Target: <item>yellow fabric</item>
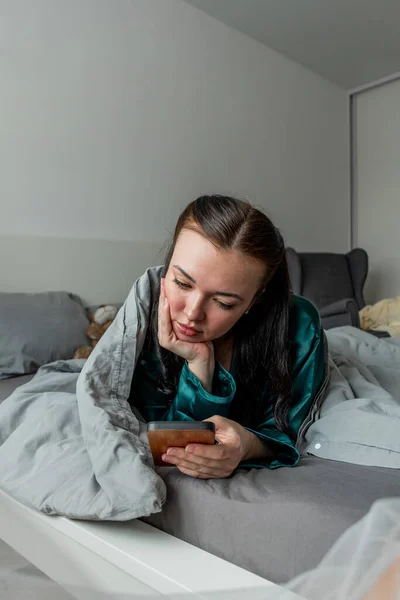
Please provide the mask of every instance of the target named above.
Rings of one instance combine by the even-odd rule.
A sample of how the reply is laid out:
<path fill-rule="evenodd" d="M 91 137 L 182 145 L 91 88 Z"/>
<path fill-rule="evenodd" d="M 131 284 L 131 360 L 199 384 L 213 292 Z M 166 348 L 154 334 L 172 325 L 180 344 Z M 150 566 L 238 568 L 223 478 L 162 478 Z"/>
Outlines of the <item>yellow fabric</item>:
<path fill-rule="evenodd" d="M 366 305 L 360 312 L 361 329 L 368 330 L 387 331 L 391 336 L 400 336 L 400 296 L 382 300 L 373 305 Z"/>

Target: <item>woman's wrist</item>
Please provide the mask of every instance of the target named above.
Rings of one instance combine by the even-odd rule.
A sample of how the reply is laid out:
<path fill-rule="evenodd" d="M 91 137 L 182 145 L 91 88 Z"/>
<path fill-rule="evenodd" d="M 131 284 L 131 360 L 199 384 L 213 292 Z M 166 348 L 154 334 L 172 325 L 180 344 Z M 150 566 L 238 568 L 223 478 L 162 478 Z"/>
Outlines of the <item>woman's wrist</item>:
<path fill-rule="evenodd" d="M 215 361 L 213 358 L 212 361 L 196 361 L 188 362 L 188 367 L 191 372 L 195 375 L 200 382 L 204 390 L 211 394 L 215 367 Z"/>
<path fill-rule="evenodd" d="M 253 459 L 258 459 L 267 457 L 271 456 L 271 452 L 268 447 L 266 442 L 253 433 L 245 429 L 247 435 L 245 445 L 242 461 Z"/>

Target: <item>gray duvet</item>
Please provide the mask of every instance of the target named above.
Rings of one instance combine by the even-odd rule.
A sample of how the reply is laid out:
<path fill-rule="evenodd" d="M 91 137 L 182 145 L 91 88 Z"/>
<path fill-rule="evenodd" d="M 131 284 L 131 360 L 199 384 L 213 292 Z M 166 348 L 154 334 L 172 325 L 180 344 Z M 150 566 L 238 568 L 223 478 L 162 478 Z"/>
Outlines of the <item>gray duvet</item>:
<path fill-rule="evenodd" d="M 0 488 L 23 503 L 49 514 L 61 514 L 72 518 L 85 519 L 129 520 L 160 511 L 166 495 L 165 484 L 156 472 L 148 444 L 145 423 L 133 413 L 127 401 L 133 372 L 145 338 L 152 298 L 159 285 L 159 269 L 150 269 L 136 282 L 119 313 L 86 362 L 82 360 L 59 361 L 40 368 L 36 376 L 0 404 Z"/>
<path fill-rule="evenodd" d="M 132 413 L 127 400 L 134 368 L 146 335 L 150 306 L 159 288 L 160 267 L 148 270 L 135 284 L 117 317 L 87 361 L 60 361 L 41 368 L 33 379 L 18 389 L 0 405 L 0 488 L 24 503 L 49 514 L 60 514 L 73 518 L 90 519 L 128 520 L 160 512 L 166 495 L 165 482 L 155 470 L 147 440 L 145 425 L 138 415 Z M 371 454 L 369 464 L 400 467 L 400 449 L 395 429 L 399 430 L 399 361 L 400 345 L 384 341 L 351 329 L 328 332 L 332 356 L 331 366 L 333 374 L 325 402 L 311 411 L 315 421 L 306 429 L 303 445 L 306 452 L 340 460 L 367 462 L 359 447 L 367 446 L 378 451 Z M 356 451 L 343 452 L 343 446 L 350 442 Z M 377 414 L 380 420 L 379 427 L 370 427 Z M 342 410 L 346 413 L 342 420 L 335 415 Z M 352 419 L 351 423 L 344 423 L 349 413 Z M 265 477 L 274 477 L 273 473 L 266 472 Z"/>
<path fill-rule="evenodd" d="M 324 400 L 314 416 L 314 422 L 309 428 L 305 436 L 305 452 L 324 458 L 364 465 L 400 468 L 400 338 L 378 338 L 361 330 L 351 327 L 343 327 L 327 331 L 330 359 L 330 380 Z"/>

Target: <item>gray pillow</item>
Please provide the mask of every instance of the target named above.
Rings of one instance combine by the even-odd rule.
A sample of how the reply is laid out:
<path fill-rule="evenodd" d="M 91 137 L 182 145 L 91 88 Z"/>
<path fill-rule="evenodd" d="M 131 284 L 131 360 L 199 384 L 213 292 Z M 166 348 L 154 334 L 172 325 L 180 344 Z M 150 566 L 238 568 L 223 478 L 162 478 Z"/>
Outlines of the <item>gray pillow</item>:
<path fill-rule="evenodd" d="M 50 362 L 61 359 L 71 359 L 77 347 L 89 344 L 85 332 L 89 322 L 84 307 L 79 297 L 65 292 L 47 292 L 34 294 L 16 293 L 0 293 L 0 379 L 36 372 L 39 367 Z"/>

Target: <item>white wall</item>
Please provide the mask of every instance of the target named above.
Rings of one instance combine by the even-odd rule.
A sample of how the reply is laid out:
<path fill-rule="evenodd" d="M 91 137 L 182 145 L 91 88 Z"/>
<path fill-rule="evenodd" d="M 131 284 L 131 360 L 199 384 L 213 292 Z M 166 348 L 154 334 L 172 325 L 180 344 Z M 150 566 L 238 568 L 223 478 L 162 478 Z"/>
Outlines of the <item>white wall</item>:
<path fill-rule="evenodd" d="M 356 158 L 357 170 L 356 174 L 357 190 L 357 244 L 366 249 L 369 255 L 370 269 L 365 292 L 367 301 L 372 303 L 384 298 L 400 296 L 400 240 L 399 236 L 400 218 L 400 79 L 393 82 L 360 94 L 356 98 Z"/>
<path fill-rule="evenodd" d="M 1 25 L 0 80 L 0 234 L 94 238 L 154 242 L 164 241 L 182 207 L 199 193 L 218 192 L 245 196 L 266 208 L 286 235 L 287 242 L 301 249 L 348 250 L 349 244 L 348 139 L 347 98 L 344 91 L 302 67 L 179 0 L 0 0 Z"/>

